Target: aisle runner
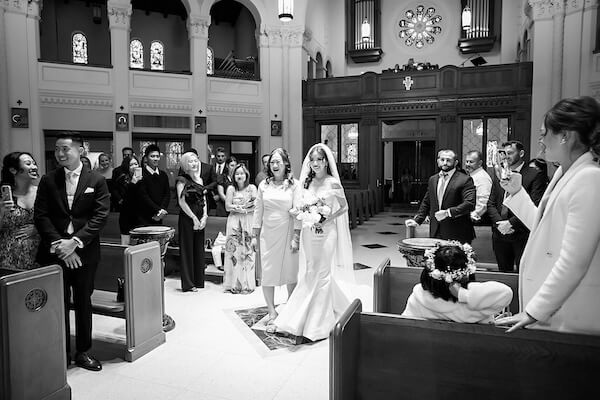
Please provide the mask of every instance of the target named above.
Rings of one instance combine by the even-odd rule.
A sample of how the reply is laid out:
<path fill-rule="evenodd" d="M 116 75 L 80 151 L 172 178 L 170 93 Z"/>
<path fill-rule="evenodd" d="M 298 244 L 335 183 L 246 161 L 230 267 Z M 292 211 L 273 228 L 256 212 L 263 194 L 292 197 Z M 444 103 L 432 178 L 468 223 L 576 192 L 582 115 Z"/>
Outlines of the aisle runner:
<path fill-rule="evenodd" d="M 268 317 L 268 312 L 266 306 L 254 308 L 235 310 L 235 314 L 245 323 L 264 344 L 270 350 L 275 350 L 284 348 L 295 347 L 295 339 L 293 336 L 287 337 L 280 335 L 266 332 L 266 326 L 265 322 Z"/>

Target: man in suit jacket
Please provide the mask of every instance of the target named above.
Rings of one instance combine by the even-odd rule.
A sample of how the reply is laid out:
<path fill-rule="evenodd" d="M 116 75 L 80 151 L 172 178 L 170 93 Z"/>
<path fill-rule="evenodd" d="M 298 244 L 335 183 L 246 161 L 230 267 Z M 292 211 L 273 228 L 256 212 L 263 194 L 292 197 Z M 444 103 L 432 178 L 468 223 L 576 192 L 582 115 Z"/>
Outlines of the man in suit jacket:
<path fill-rule="evenodd" d="M 200 173 L 205 189 L 204 193 L 208 201 L 208 208 L 212 209 L 216 208 L 216 204 L 213 198 L 212 193 L 216 191 L 217 185 L 217 175 L 213 165 L 201 161 L 201 169 Z"/>
<path fill-rule="evenodd" d="M 72 296 L 76 322 L 76 351 L 75 362 L 79 367 L 98 372 L 102 367 L 99 361 L 88 354 L 92 344 L 92 312 L 91 295 L 93 291 L 95 274 L 100 257 L 100 246 L 99 235 L 108 218 L 110 202 L 110 197 L 104 177 L 80 163 L 80 156 L 83 152 L 83 142 L 79 133 L 61 133 L 56 141 L 55 154 L 59 168 L 43 176 L 38 187 L 34 211 L 34 221 L 42 239 L 38 257 L 41 264 L 59 263 L 63 268 L 64 295 L 65 309 L 67 364 L 71 361 L 70 348 L 70 336 L 69 305 L 72 291 Z"/>
<path fill-rule="evenodd" d="M 218 147 L 216 150 L 216 163 L 214 167 L 216 174 L 216 183 L 213 188 L 213 199 L 215 204 L 217 216 L 227 216 L 228 214 L 225 208 L 225 204 L 219 195 L 217 188 L 219 181 L 226 179 L 226 166 L 227 156 L 223 147 Z"/>
<path fill-rule="evenodd" d="M 529 236 L 529 230 L 507 207 L 503 205 L 505 193 L 494 173 L 492 190 L 488 201 L 487 210 L 492 223 L 492 243 L 499 270 L 503 272 L 514 272 L 515 266 L 518 272 L 520 260 Z M 507 142 L 502 144 L 512 171 L 519 172 L 522 176 L 522 185 L 534 203 L 538 205 L 547 186 L 547 177 L 540 171 L 525 164 L 524 159 L 525 151 L 522 143 L 516 140 Z"/>
<path fill-rule="evenodd" d="M 142 226 L 161 225 L 164 217 L 168 214 L 167 210 L 170 200 L 171 195 L 169 179 L 166 173 L 158 168 L 161 156 L 159 146 L 152 144 L 145 149 L 145 155 L 147 159 L 147 164 L 142 170 L 142 179 L 138 184 L 140 199 L 138 218 L 138 225 Z"/>
<path fill-rule="evenodd" d="M 472 178 L 456 169 L 457 161 L 456 153 L 452 150 L 439 150 L 437 161 L 440 172 L 429 178 L 428 189 L 421 203 L 418 213 L 414 218 L 406 221 L 406 226 L 416 226 L 421 224 L 428 215 L 430 219 L 430 237 L 451 240 L 456 240 L 462 243 L 471 243 L 475 236 L 474 228 L 469 214 L 475 209 L 476 197 L 476 191 Z"/>

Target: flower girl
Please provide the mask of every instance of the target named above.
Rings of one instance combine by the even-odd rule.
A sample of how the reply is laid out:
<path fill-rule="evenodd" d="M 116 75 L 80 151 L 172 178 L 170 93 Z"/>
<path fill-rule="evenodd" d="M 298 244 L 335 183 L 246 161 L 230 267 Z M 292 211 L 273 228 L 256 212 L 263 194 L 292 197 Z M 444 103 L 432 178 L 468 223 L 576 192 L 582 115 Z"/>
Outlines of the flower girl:
<path fill-rule="evenodd" d="M 448 320 L 457 322 L 474 323 L 492 323 L 495 315 L 499 313 L 510 304 L 513 294 L 511 288 L 504 284 L 495 281 L 475 282 L 475 263 L 471 246 L 452 241 L 439 244 L 434 248 L 425 251 L 426 266 L 423 270 L 420 279 L 421 283 L 416 285 L 408 299 L 406 308 L 402 315 L 408 317 Z"/>

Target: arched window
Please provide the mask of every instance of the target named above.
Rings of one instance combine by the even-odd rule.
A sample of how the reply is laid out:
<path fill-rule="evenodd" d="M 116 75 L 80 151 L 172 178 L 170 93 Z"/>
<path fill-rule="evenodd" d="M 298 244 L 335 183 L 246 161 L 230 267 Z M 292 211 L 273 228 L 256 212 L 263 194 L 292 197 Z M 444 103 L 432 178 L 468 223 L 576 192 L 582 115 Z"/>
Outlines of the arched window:
<path fill-rule="evenodd" d="M 207 75 L 213 75 L 214 73 L 214 53 L 212 48 L 211 47 L 207 47 L 207 61 L 206 59 L 207 65 L 206 64 L 207 71 Z"/>
<path fill-rule="evenodd" d="M 321 54 L 318 52 L 316 55 L 316 78 L 324 78 L 325 76 L 325 70 Z"/>
<path fill-rule="evenodd" d="M 327 78 L 332 77 L 333 77 L 333 75 L 331 63 L 330 61 L 327 61 L 326 66 L 326 72 L 325 70 L 326 76 Z"/>
<path fill-rule="evenodd" d="M 135 39 L 130 42 L 130 68 L 142 69 L 144 68 L 143 53 L 143 45 L 141 41 L 137 39 Z"/>
<path fill-rule="evenodd" d="M 151 70 L 164 70 L 164 47 L 162 43 L 158 41 L 153 41 L 150 48 L 150 52 Z"/>
<path fill-rule="evenodd" d="M 72 47 L 73 63 L 84 64 L 88 64 L 87 45 L 87 39 L 85 35 L 80 32 L 75 32 L 72 37 Z"/>

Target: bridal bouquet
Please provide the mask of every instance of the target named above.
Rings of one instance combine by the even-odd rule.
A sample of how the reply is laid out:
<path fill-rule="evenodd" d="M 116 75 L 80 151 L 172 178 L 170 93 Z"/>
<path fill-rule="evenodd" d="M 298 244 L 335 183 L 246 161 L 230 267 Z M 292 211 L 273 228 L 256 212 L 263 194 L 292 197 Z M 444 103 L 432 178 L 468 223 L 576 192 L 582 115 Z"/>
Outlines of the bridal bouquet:
<path fill-rule="evenodd" d="M 325 203 L 324 199 L 318 197 L 307 191 L 306 190 L 303 197 L 301 206 L 295 210 L 297 214 L 296 218 L 302 221 L 303 227 L 307 227 L 313 229 L 318 235 L 323 233 L 322 227 L 316 227 L 315 224 L 324 222 L 326 218 L 331 212 L 331 208 Z"/>

